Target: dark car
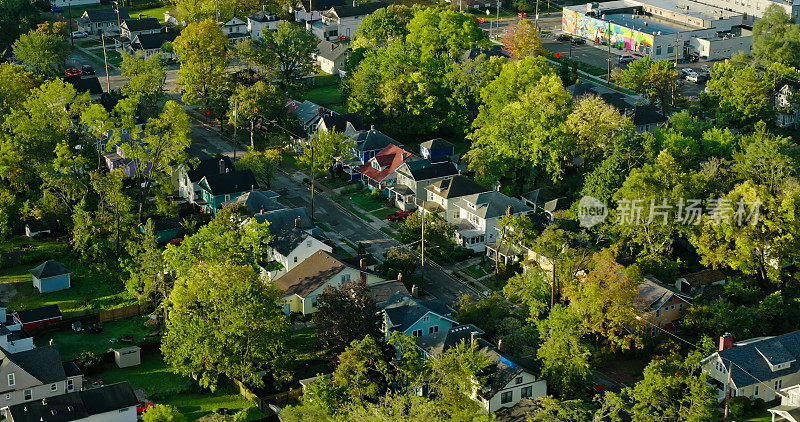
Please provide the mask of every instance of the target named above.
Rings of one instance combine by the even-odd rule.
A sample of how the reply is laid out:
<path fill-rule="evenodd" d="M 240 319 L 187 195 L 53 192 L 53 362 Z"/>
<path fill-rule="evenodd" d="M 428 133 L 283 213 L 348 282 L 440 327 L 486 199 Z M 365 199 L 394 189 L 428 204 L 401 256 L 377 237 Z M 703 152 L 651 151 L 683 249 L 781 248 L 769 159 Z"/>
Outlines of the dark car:
<path fill-rule="evenodd" d="M 572 37 L 571 40 L 570 40 L 573 45 L 581 45 L 586 43 L 586 40 L 582 38 L 576 37 Z"/>
<path fill-rule="evenodd" d="M 81 68 L 83 75 L 93 75 L 96 73 L 94 69 L 91 65 L 83 65 Z"/>
<path fill-rule="evenodd" d="M 408 211 L 399 210 L 392 213 L 387 216 L 387 220 L 391 222 L 404 221 L 409 215 L 413 214 L 413 212 L 409 211 Z"/>
<path fill-rule="evenodd" d="M 560 41 L 564 42 L 572 40 L 570 39 L 572 38 L 568 35 L 564 34 L 560 34 L 556 37 L 556 41 Z"/>

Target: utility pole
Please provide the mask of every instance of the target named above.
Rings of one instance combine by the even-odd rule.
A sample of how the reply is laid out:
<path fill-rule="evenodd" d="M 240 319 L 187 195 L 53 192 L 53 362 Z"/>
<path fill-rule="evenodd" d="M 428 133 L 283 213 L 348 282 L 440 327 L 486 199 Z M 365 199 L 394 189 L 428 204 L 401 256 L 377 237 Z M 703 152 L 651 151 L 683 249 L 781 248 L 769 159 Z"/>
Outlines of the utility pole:
<path fill-rule="evenodd" d="M 422 283 L 426 282 L 424 279 L 425 271 L 425 249 L 424 244 L 425 240 L 424 236 L 425 232 L 425 218 L 424 201 L 423 206 L 420 211 L 422 215 L 421 230 L 421 269 Z"/>
<path fill-rule="evenodd" d="M 497 4 L 496 26 L 496 30 L 495 39 L 498 39 L 500 34 L 499 28 L 500 29 L 499 24 L 500 26 L 499 18 L 499 14 L 500 0 L 498 0 Z"/>
<path fill-rule="evenodd" d="M 71 5 L 71 1 L 69 1 L 68 4 L 69 27 L 71 45 L 74 46 L 74 40 L 72 28 L 72 22 Z"/>
<path fill-rule="evenodd" d="M 611 61 L 611 24 L 612 23 L 608 22 L 607 37 L 607 84 L 611 85 L 610 84 Z"/>
<path fill-rule="evenodd" d="M 539 20 L 539 0 L 536 1 L 535 12 L 535 25 L 538 31 L 539 28 L 540 30 L 538 22 Z"/>
<path fill-rule="evenodd" d="M 675 67 L 677 70 L 678 62 L 678 37 L 676 33 L 675 44 Z"/>
<path fill-rule="evenodd" d="M 233 115 L 234 119 L 233 136 L 234 140 L 233 145 L 233 160 L 236 161 L 236 145 L 238 142 L 237 132 L 238 124 L 238 98 L 234 96 L 234 106 Z M 251 126 L 251 140 L 253 135 L 252 130 L 253 129 Z"/>
<path fill-rule="evenodd" d="M 313 137 L 309 136 L 309 142 L 311 150 L 311 184 L 311 218 L 313 223 L 314 217 L 314 206 L 315 184 L 315 160 L 314 156 L 315 154 L 314 141 Z"/>
<path fill-rule="evenodd" d="M 724 407 L 723 422 L 727 422 L 729 417 L 729 411 L 730 391 L 731 375 L 733 366 L 731 361 L 728 369 L 727 380 L 725 386 L 725 400 Z"/>
<path fill-rule="evenodd" d="M 104 61 L 106 76 L 106 83 L 107 87 L 106 91 L 110 94 L 110 88 L 109 71 L 108 66 L 107 55 L 105 45 L 105 39 L 103 35 L 101 34 L 100 36 L 101 38 L 103 50 L 104 57 Z"/>

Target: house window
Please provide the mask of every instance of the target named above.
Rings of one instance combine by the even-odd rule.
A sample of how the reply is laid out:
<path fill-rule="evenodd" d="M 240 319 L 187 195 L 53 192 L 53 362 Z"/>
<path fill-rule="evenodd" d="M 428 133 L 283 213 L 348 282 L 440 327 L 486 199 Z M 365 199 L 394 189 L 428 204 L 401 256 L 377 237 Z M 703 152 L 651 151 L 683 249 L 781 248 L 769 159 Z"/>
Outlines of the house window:
<path fill-rule="evenodd" d="M 31 400 L 32 398 L 32 390 L 28 389 L 26 390 L 24 390 L 24 400 Z"/>
<path fill-rule="evenodd" d="M 439 329 L 438 325 L 430 327 L 429 328 L 429 334 L 437 333 L 439 330 Z"/>
<path fill-rule="evenodd" d="M 230 195 L 225 195 L 225 202 L 231 201 L 230 200 Z"/>
<path fill-rule="evenodd" d="M 660 316 L 660 308 L 658 309 L 656 309 L 655 316 L 658 317 Z"/>
<path fill-rule="evenodd" d="M 8 376 L 8 385 L 10 386 L 14 386 L 15 384 L 15 374 L 13 373 L 9 373 Z"/>
<path fill-rule="evenodd" d="M 341 276 L 341 280 L 344 284 L 344 282 L 349 282 L 350 280 L 350 274 L 345 274 Z"/>
<path fill-rule="evenodd" d="M 293 258 L 293 262 L 296 263 L 298 262 L 298 257 L 296 256 Z"/>
<path fill-rule="evenodd" d="M 68 379 L 67 382 L 67 391 L 72 391 L 74 388 L 74 380 L 72 379 Z"/>
<path fill-rule="evenodd" d="M 513 391 L 510 391 L 506 392 L 502 392 L 501 395 L 501 404 L 505 404 L 511 402 L 513 399 Z"/>
<path fill-rule="evenodd" d="M 52 391 L 57 391 L 58 387 L 57 389 L 57 384 L 51 384 L 50 389 Z"/>
<path fill-rule="evenodd" d="M 774 382 L 774 390 L 780 390 L 782 387 L 782 379 L 779 379 Z"/>
<path fill-rule="evenodd" d="M 517 377 L 515 380 L 515 384 L 517 385 L 522 384 L 523 380 L 523 377 Z"/>
<path fill-rule="evenodd" d="M 650 335 L 651 337 L 655 337 L 656 333 L 656 331 L 655 327 L 651 327 L 650 331 Z"/>
<path fill-rule="evenodd" d="M 414 330 L 412 334 L 413 334 L 414 337 L 420 337 L 424 334 L 423 333 L 422 329 L 418 329 L 420 330 Z"/>
<path fill-rule="evenodd" d="M 754 388 L 754 396 L 758 396 L 759 392 L 759 387 L 757 384 Z"/>
<path fill-rule="evenodd" d="M 681 302 L 678 306 L 678 311 L 681 312 L 682 312 L 683 308 L 683 304 Z"/>
<path fill-rule="evenodd" d="M 660 56 L 661 54 L 661 46 L 659 45 L 660 46 L 656 46 L 655 55 Z"/>
<path fill-rule="evenodd" d="M 427 322 L 429 319 L 429 317 L 428 316 L 424 316 L 423 318 L 423 322 Z"/>
<path fill-rule="evenodd" d="M 528 387 L 523 387 L 521 390 L 521 398 L 528 398 L 532 397 L 532 386 L 526 386 Z"/>

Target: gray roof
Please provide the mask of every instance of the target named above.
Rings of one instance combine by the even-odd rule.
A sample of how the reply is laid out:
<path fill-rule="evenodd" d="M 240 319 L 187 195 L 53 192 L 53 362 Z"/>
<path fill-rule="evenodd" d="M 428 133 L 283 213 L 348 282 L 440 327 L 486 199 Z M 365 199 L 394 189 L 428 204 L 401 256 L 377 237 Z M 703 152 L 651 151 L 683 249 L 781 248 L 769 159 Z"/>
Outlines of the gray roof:
<path fill-rule="evenodd" d="M 462 342 L 470 342 L 474 332 L 479 336 L 485 332 L 472 324 L 465 324 L 463 325 L 456 325 L 447 330 L 440 331 L 436 333 L 424 335 L 415 339 L 416 346 L 432 357 L 440 354 L 457 345 Z"/>
<path fill-rule="evenodd" d="M 62 275 L 69 274 L 72 272 L 62 264 L 54 260 L 49 260 L 36 267 L 28 271 L 36 278 L 40 279 Z"/>
<path fill-rule="evenodd" d="M 257 214 L 262 211 L 267 212 L 287 208 L 277 200 L 278 195 L 274 192 L 270 191 L 250 191 L 241 195 L 234 200 L 228 203 L 241 204 L 247 209 L 250 214 Z"/>
<path fill-rule="evenodd" d="M 304 124 L 312 123 L 318 120 L 321 115 L 325 114 L 326 108 L 307 100 L 305 100 L 292 110 L 291 113 L 294 116 Z"/>
<path fill-rule="evenodd" d="M 438 300 L 422 300 L 414 298 L 406 293 L 400 292 L 394 295 L 380 305 L 384 310 L 387 316 L 391 322 L 394 330 L 403 331 L 409 327 L 429 312 L 432 312 L 446 318 L 450 313 L 445 304 Z"/>
<path fill-rule="evenodd" d="M 74 76 L 70 77 L 63 77 L 64 81 L 70 83 L 73 87 L 78 93 L 89 93 L 89 95 L 101 95 L 104 91 L 101 85 L 97 76 L 83 78 L 79 76 Z"/>
<path fill-rule="evenodd" d="M 60 354 L 55 346 L 43 346 L 16 353 L 11 353 L 0 348 L 0 360 L 7 359 L 35 378 L 43 384 L 48 384 L 66 380 L 66 375 Z"/>
<path fill-rule="evenodd" d="M 211 174 L 219 173 L 220 165 L 221 160 L 226 168 L 233 169 L 233 165 L 229 157 L 225 156 L 207 158 L 199 161 L 196 166 L 188 163 L 186 169 L 187 175 L 192 182 L 198 182 L 205 176 Z"/>
<path fill-rule="evenodd" d="M 27 323 L 60 317 L 62 316 L 59 308 L 57 304 L 53 304 L 35 308 L 15 311 L 14 314 L 19 318 L 22 323 Z"/>
<path fill-rule="evenodd" d="M 411 177 L 416 181 L 428 180 L 445 177 L 457 175 L 458 171 L 453 163 L 449 161 L 444 161 L 435 163 L 431 163 L 429 160 L 423 159 L 422 160 L 408 161 L 400 167 L 406 166 L 408 169 Z"/>
<path fill-rule="evenodd" d="M 347 52 L 349 48 L 347 44 L 340 42 L 320 41 L 317 46 L 317 50 L 316 54 L 319 56 L 329 60 L 334 61 Z"/>
<path fill-rule="evenodd" d="M 355 130 L 362 130 L 363 126 L 362 119 L 360 115 L 356 113 L 346 113 L 344 114 L 330 113 L 322 116 L 321 120 L 324 122 L 325 126 L 328 130 L 333 130 L 340 133 L 344 132 L 347 128 L 347 124 L 349 123 L 353 126 Z"/>
<path fill-rule="evenodd" d="M 180 31 L 170 31 L 168 32 L 161 32 L 145 34 L 138 34 L 133 38 L 137 41 L 130 46 L 136 50 L 153 50 L 160 49 L 167 42 L 173 42 L 180 35 Z"/>
<path fill-rule="evenodd" d="M 266 10 L 262 9 L 262 10 L 256 12 L 247 17 L 252 21 L 263 22 L 277 21 L 278 17 L 270 12 Z"/>
<path fill-rule="evenodd" d="M 469 178 L 461 175 L 455 175 L 455 176 L 435 182 L 427 186 L 426 189 L 446 199 L 459 197 L 476 194 L 489 191 L 488 189 Z"/>
<path fill-rule="evenodd" d="M 366 3 L 351 5 L 333 6 L 331 11 L 339 18 L 368 15 L 379 9 L 387 7 L 389 4 L 382 2 L 372 2 L 370 3 Z"/>
<path fill-rule="evenodd" d="M 10 406 L 8 410 L 14 422 L 68 422 L 85 419 L 95 415 L 116 411 L 120 409 L 136 406 L 139 402 L 132 388 L 128 382 L 115 384 L 49 397 L 45 400 L 37 400 Z"/>
<path fill-rule="evenodd" d="M 325 237 L 322 233 L 314 233 L 315 226 L 306 207 L 288 208 L 284 208 L 262 213 L 256 214 L 253 217 L 258 223 L 269 222 L 269 231 L 272 238 L 269 245 L 284 256 L 288 256 L 288 254 L 309 237 L 313 235 L 320 240 L 324 241 Z M 307 232 L 312 230 L 312 235 Z"/>
<path fill-rule="evenodd" d="M 377 151 L 381 150 L 390 144 L 402 147 L 402 144 L 379 131 L 373 128 L 367 131 L 360 132 L 356 135 L 354 140 L 356 145 L 355 149 L 358 151 Z"/>
<path fill-rule="evenodd" d="M 376 303 L 382 303 L 398 293 L 403 293 L 407 295 L 410 294 L 401 280 L 389 280 L 370 285 L 369 287 L 371 296 Z"/>
<path fill-rule="evenodd" d="M 509 207 L 511 207 L 511 213 L 514 214 L 529 212 L 533 210 L 519 199 L 510 197 L 496 191 L 490 191 L 467 196 L 457 202 L 460 207 L 466 209 L 482 218 L 487 219 L 499 217 L 505 215 Z M 474 210 L 469 204 L 475 204 Z"/>
<path fill-rule="evenodd" d="M 643 105 L 639 106 L 635 106 L 632 111 L 631 119 L 635 127 L 636 126 L 663 123 L 667 121 L 667 118 L 662 114 L 657 106 L 653 105 Z"/>
<path fill-rule="evenodd" d="M 670 299 L 674 295 L 681 299 L 686 303 L 690 303 L 687 297 L 679 293 L 674 288 L 665 285 L 653 277 L 651 276 L 645 276 L 643 280 L 638 287 L 638 296 L 647 309 L 656 309 L 660 307 Z"/>
<path fill-rule="evenodd" d="M 129 14 L 126 8 L 119 8 L 119 17 L 117 16 L 117 12 L 112 8 L 107 9 L 87 10 L 84 13 L 89 22 L 93 23 L 104 22 L 112 22 L 116 25 L 117 19 L 121 22 L 124 20 L 129 20 L 130 18 Z"/>
<path fill-rule="evenodd" d="M 546 188 L 541 188 L 522 194 L 521 198 L 537 205 L 538 206 L 543 206 L 545 203 L 557 198 L 556 194 Z"/>
<path fill-rule="evenodd" d="M 800 371 L 797 360 L 800 355 L 800 330 L 774 337 L 768 337 L 742 345 L 737 345 L 725 350 L 716 352 L 711 357 L 718 355 L 727 367 L 732 362 L 736 365 L 730 375 L 735 385 L 739 388 L 758 383 L 758 380 L 767 381 L 789 375 L 793 375 Z M 777 363 L 784 363 L 791 362 L 787 368 L 772 372 L 768 362 Z"/>
<path fill-rule="evenodd" d="M 149 30 L 161 29 L 161 24 L 157 18 L 144 18 L 140 19 L 127 19 L 122 23 L 127 27 L 129 31 L 133 32 Z"/>
<path fill-rule="evenodd" d="M 454 148 L 454 144 L 447 141 L 442 138 L 436 138 L 422 143 L 421 142 L 420 147 L 425 148 L 429 150 L 434 150 L 448 148 Z"/>

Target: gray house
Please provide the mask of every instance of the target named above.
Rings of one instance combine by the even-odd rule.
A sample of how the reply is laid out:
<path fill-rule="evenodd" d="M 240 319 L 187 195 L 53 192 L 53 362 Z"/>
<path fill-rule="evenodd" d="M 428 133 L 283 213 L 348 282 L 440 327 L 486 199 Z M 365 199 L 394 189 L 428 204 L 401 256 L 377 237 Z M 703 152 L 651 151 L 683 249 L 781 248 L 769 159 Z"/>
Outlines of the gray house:
<path fill-rule="evenodd" d="M 32 276 L 33 286 L 38 289 L 40 293 L 46 293 L 71 288 L 70 277 L 71 271 L 62 264 L 53 260 L 49 260 L 33 269 L 29 270 Z"/>
<path fill-rule="evenodd" d="M 431 184 L 457 175 L 458 171 L 453 163 L 448 161 L 433 163 L 429 160 L 424 159 L 415 161 L 409 160 L 400 165 L 396 170 L 397 176 L 397 183 L 389 189 L 394 193 L 395 205 L 404 210 L 413 210 L 417 208 L 418 203 L 423 203 L 426 198 L 426 193 L 425 188 Z"/>

